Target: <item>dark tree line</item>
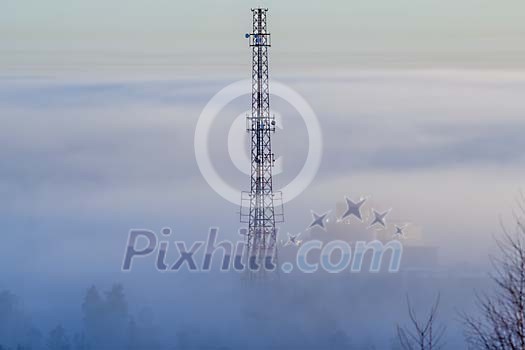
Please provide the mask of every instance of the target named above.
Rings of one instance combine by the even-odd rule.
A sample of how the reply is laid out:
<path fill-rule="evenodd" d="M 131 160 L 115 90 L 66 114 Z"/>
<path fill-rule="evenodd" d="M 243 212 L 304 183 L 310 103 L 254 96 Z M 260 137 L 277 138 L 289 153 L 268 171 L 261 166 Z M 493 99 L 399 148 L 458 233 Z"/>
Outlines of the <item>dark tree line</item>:
<path fill-rule="evenodd" d="M 82 330 L 71 336 L 62 325 L 57 325 L 45 337 L 33 326 L 30 319 L 24 312 L 17 297 L 9 291 L 0 291 L 0 350 L 113 350 L 120 349 L 127 350 L 160 349 L 155 329 L 149 320 L 142 320 L 138 321 L 130 314 L 122 285 L 116 284 L 108 291 L 101 294 L 95 286 L 90 287 L 86 293 L 81 307 L 82 315 Z"/>

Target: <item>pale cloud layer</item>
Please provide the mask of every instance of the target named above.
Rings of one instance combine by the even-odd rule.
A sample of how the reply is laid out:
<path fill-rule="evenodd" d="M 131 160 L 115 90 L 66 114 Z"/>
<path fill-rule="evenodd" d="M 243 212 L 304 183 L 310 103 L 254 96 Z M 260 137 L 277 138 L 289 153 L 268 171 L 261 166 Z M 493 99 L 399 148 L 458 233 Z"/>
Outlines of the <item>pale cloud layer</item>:
<path fill-rule="evenodd" d="M 525 102 L 520 98 L 525 90 L 525 78 L 521 75 L 474 72 L 420 71 L 400 72 L 362 71 L 335 78 L 306 77 L 282 79 L 305 97 L 319 117 L 324 139 L 321 168 L 312 185 L 299 197 L 286 205 L 287 221 L 282 230 L 294 232 L 303 229 L 310 220 L 310 209 L 321 211 L 331 209 L 346 196 L 372 196 L 380 208 L 392 208 L 392 218 L 413 223 L 423 228 L 424 240 L 440 247 L 444 255 L 459 260 L 475 260 L 491 249 L 491 235 L 499 231 L 499 216 L 510 214 L 516 196 L 523 183 L 525 141 L 522 136 Z M 14 223 L 25 218 L 60 226 L 64 222 L 100 221 L 120 226 L 120 234 L 108 237 L 100 232 L 91 236 L 94 242 L 100 239 L 117 249 L 129 227 L 157 226 L 171 223 L 180 226 L 186 237 L 203 236 L 210 225 L 219 225 L 232 236 L 238 226 L 235 206 L 226 202 L 209 187 L 199 172 L 193 152 L 194 130 L 201 110 L 213 94 L 230 82 L 223 80 L 194 81 L 176 80 L 91 80 L 3 80 L 1 84 L 2 146 L 0 153 L 3 169 L 0 184 L 3 194 L 2 209 Z M 283 129 L 275 135 L 274 151 L 284 159 L 284 174 L 275 177 L 275 186 L 280 187 L 296 175 L 305 160 L 306 129 L 295 111 L 280 99 L 274 98 L 273 108 L 284 116 Z M 226 135 L 233 118 L 245 111 L 249 99 L 235 100 L 213 125 L 215 132 L 209 141 L 213 163 L 223 177 L 240 191 L 248 187 L 248 178 L 234 167 L 227 152 Z M 61 240 L 68 234 L 59 228 L 52 237 Z M 10 236 L 9 240 L 19 244 L 18 236 Z M 39 236 L 38 230 L 27 234 Z"/>

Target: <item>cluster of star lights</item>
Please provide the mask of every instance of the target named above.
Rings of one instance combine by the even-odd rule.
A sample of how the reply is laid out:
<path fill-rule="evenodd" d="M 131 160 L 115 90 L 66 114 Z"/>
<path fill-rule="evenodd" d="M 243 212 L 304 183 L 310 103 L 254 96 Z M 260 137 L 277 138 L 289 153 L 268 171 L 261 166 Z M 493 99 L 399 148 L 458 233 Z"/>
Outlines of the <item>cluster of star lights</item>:
<path fill-rule="evenodd" d="M 346 210 L 341 217 L 335 217 L 336 222 L 344 222 L 351 219 L 352 217 L 362 223 L 365 223 L 362 213 L 362 208 L 367 199 L 368 198 L 362 197 L 357 201 L 352 200 L 351 198 L 345 197 L 346 205 L 347 206 Z M 382 230 L 387 229 L 386 217 L 390 213 L 391 209 L 381 212 L 371 208 L 373 218 L 368 225 L 366 229 L 371 229 Z M 328 211 L 320 215 L 311 210 L 312 217 L 312 221 L 306 230 L 310 230 L 316 227 L 320 228 L 326 232 L 326 228 L 325 224 L 330 221 L 330 216 L 331 211 Z M 294 235 L 288 233 L 288 240 L 286 243 L 280 242 L 285 246 L 291 245 L 300 246 L 303 241 L 299 239 L 300 233 Z M 393 237 L 398 238 L 403 238 L 406 236 L 404 231 L 407 225 L 401 226 L 395 225 L 395 230 L 393 233 Z"/>

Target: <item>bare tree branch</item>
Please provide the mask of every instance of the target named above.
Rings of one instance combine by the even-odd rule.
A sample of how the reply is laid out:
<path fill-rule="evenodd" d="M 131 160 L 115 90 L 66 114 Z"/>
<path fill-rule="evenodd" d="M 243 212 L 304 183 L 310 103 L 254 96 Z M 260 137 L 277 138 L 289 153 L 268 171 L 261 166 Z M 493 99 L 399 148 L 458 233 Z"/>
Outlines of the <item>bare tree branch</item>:
<path fill-rule="evenodd" d="M 469 346 L 473 349 L 496 350 L 525 350 L 525 219 L 525 194 L 521 192 L 517 200 L 518 213 L 513 212 L 515 227 L 512 232 L 501 222 L 502 238 L 495 240 L 499 251 L 499 256 L 490 258 L 494 271 L 490 276 L 496 287 L 494 292 L 489 295 L 477 295 L 476 302 L 480 314 L 476 317 L 469 315 L 461 314 L 466 327 L 465 333 Z"/>
<path fill-rule="evenodd" d="M 407 305 L 410 322 L 410 326 L 402 327 L 398 325 L 397 327 L 398 339 L 402 348 L 405 350 L 440 350 L 443 346 L 443 339 L 445 332 L 445 327 L 442 325 L 436 326 L 436 321 L 440 300 L 440 295 L 438 294 L 437 298 L 433 305 L 432 305 L 427 318 L 422 321 L 418 320 L 417 316 L 408 296 L 407 297 Z"/>

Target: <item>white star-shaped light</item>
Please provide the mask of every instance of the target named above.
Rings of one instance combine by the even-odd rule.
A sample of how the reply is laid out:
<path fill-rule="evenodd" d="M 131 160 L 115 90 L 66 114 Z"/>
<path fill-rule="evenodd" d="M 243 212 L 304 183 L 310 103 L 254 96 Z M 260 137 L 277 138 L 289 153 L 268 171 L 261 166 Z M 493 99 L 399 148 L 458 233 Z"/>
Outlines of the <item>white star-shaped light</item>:
<path fill-rule="evenodd" d="M 330 211 L 323 213 L 325 214 L 319 215 L 312 210 L 311 212 L 313 220 L 311 224 L 310 224 L 308 228 L 310 229 L 314 227 L 318 226 L 324 230 L 326 231 L 325 223 L 325 219 L 326 217 L 330 212 Z"/>
<path fill-rule="evenodd" d="M 383 227 L 384 229 L 386 226 L 386 216 L 389 214 L 390 210 L 388 210 L 384 212 L 379 212 L 374 209 L 373 210 L 374 218 L 370 225 L 369 224 L 369 228 L 374 226 L 375 225 L 379 225 Z"/>
<path fill-rule="evenodd" d="M 296 235 L 295 236 L 290 234 L 291 233 L 287 233 L 288 237 L 288 241 L 286 242 L 285 246 L 291 245 L 298 246 L 302 243 L 302 240 L 299 240 L 298 237 L 302 234 L 300 233 L 299 233 Z"/>
<path fill-rule="evenodd" d="M 395 229 L 394 237 L 405 237 L 405 233 L 404 230 L 406 227 L 406 225 L 402 226 L 397 226 L 396 224 Z"/>
<path fill-rule="evenodd" d="M 347 209 L 343 215 L 342 214 L 341 220 L 343 220 L 353 215 L 354 216 L 362 222 L 363 221 L 361 213 L 361 208 L 365 202 L 367 198 L 361 198 L 358 202 L 354 202 L 351 198 L 345 197 L 346 202 L 347 206 Z"/>

